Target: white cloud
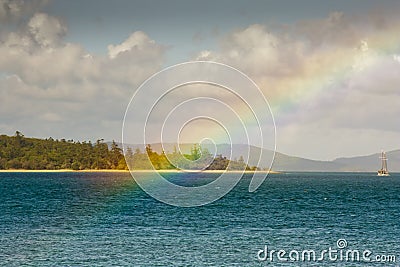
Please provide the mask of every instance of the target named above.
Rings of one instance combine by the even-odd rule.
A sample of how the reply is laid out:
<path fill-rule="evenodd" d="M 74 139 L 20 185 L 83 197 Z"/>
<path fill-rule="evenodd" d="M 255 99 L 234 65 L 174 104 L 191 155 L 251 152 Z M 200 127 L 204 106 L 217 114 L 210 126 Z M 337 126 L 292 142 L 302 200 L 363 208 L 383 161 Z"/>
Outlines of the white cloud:
<path fill-rule="evenodd" d="M 30 32 L 36 42 L 42 47 L 54 47 L 58 45 L 62 40 L 67 31 L 66 26 L 58 19 L 54 17 L 48 15 L 44 13 L 36 13 L 30 20 L 27 25 Z"/>
<path fill-rule="evenodd" d="M 400 69 L 394 57 L 400 38 L 397 33 L 400 21 L 397 17 L 376 14 L 372 17 L 351 17 L 339 12 L 334 12 L 324 19 L 303 21 L 274 32 L 262 25 L 252 25 L 244 29 L 237 30 L 222 38 L 219 49 L 212 51 L 207 50 L 199 53 L 198 58 L 220 61 L 242 70 L 257 82 L 271 103 L 278 126 L 278 147 L 283 151 L 313 158 L 330 158 L 344 154 L 349 155 L 368 150 L 372 152 L 382 143 L 391 143 L 393 149 L 397 148 L 396 139 L 392 138 L 383 142 L 377 133 L 381 131 L 383 137 L 400 137 L 400 127 L 397 119 L 400 113 L 399 99 Z M 345 141 L 343 146 L 337 145 L 338 132 L 342 131 Z M 362 138 L 350 146 L 351 140 L 359 135 L 360 130 L 364 133 Z M 337 150 L 338 146 L 342 151 Z"/>
<path fill-rule="evenodd" d="M 400 72 L 398 44 L 400 40 L 398 33 L 400 21 L 397 17 L 376 12 L 364 17 L 350 17 L 340 12 L 334 12 L 325 18 L 303 21 L 274 30 L 265 25 L 257 24 L 233 31 L 221 38 L 218 49 L 199 51 L 197 59 L 217 61 L 231 65 L 243 71 L 256 81 L 272 104 L 278 126 L 278 147 L 281 151 L 314 158 L 330 158 L 340 155 L 360 154 L 375 151 L 382 141 L 384 146 L 396 148 L 399 132 L 398 116 L 400 112 L 399 97 Z M 39 11 L 45 1 L 12 1 L 0 0 L 0 22 L 19 26 L 0 30 L 0 132 L 10 134 L 17 129 L 28 135 L 89 139 L 100 137 L 107 139 L 120 138 L 122 117 L 130 97 L 139 84 L 162 67 L 166 48 L 141 31 L 133 32 L 127 39 L 108 46 L 108 54 L 103 56 L 93 55 L 78 43 L 66 43 L 67 25 L 58 18 Z"/>
<path fill-rule="evenodd" d="M 212 57 L 211 52 L 212 51 L 207 50 L 203 50 L 203 52 L 202 50 L 196 58 L 196 60 L 206 60 L 211 58 Z"/>
<path fill-rule="evenodd" d="M 396 62 L 400 63 L 400 55 L 395 54 L 394 53 L 393 58 Z"/>
<path fill-rule="evenodd" d="M 135 32 L 126 40 L 119 45 L 109 45 L 112 57 L 92 55 L 79 44 L 66 42 L 64 38 L 67 32 L 67 26 L 57 18 L 44 13 L 34 13 L 27 23 L 16 30 L 0 36 L 0 73 L 4 74 L 0 76 L 0 114 L 2 125 L 9 125 L 0 128 L 0 132 L 12 134 L 8 129 L 19 130 L 27 135 L 63 137 L 85 139 L 91 139 L 99 137 L 107 139 L 115 139 L 120 137 L 122 119 L 127 104 L 136 87 L 161 67 L 165 50 L 163 46 L 158 44 L 143 32 Z M 119 125 L 111 128 L 110 125 Z"/>
<path fill-rule="evenodd" d="M 138 51 L 147 49 L 150 47 L 157 46 L 157 45 L 154 40 L 151 40 L 144 32 L 140 31 L 135 31 L 137 32 L 132 33 L 125 41 L 118 45 L 112 45 L 112 44 L 108 46 L 108 53 L 110 58 L 114 58 L 120 54 L 124 52 L 133 51 L 131 50 L 136 50 Z"/>
<path fill-rule="evenodd" d="M 289 70 L 278 69 L 283 62 L 282 61 L 290 57 L 294 62 L 297 56 L 297 50 L 287 51 L 286 50 L 287 45 L 285 40 L 268 31 L 264 26 L 257 24 L 250 26 L 247 28 L 234 32 L 222 39 L 220 45 L 220 51 L 214 52 L 206 50 L 201 52 L 196 59 L 220 61 L 230 64 L 244 70 L 249 73 L 256 76 L 270 74 L 279 74 L 280 71 L 287 71 Z M 289 54 L 283 54 L 286 52 Z"/>

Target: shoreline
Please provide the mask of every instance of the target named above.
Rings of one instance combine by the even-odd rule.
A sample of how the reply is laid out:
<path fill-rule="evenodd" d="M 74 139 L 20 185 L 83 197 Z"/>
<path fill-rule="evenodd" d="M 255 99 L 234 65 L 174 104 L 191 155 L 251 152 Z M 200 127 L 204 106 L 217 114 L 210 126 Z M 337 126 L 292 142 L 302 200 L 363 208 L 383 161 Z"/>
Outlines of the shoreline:
<path fill-rule="evenodd" d="M 69 172 L 73 173 L 73 172 L 77 173 L 81 172 L 94 173 L 104 173 L 108 172 L 117 173 L 129 173 L 132 171 L 126 170 L 103 169 L 83 170 L 62 169 L 48 170 L 37 170 L 17 169 L 9 169 L 5 170 L 0 170 L 0 173 L 56 173 Z M 133 173 L 141 172 L 146 173 L 154 172 L 167 173 L 183 172 L 194 173 L 198 172 L 211 173 L 221 173 L 225 172 L 234 173 L 252 173 L 256 172 L 261 173 L 267 173 L 268 171 L 247 171 L 227 170 L 229 171 L 223 170 L 215 170 L 193 171 L 171 170 L 132 170 Z M 269 171 L 270 175 L 271 174 L 279 174 L 283 172 L 276 171 Z"/>
<path fill-rule="evenodd" d="M 42 170 L 36 170 L 18 169 L 9 169 L 5 170 L 0 170 L 0 173 L 19 173 L 17 172 L 24 173 L 41 173 L 64 172 L 130 172 L 127 170 L 117 170 L 109 169 L 89 170 L 78 170 L 66 169 Z"/>

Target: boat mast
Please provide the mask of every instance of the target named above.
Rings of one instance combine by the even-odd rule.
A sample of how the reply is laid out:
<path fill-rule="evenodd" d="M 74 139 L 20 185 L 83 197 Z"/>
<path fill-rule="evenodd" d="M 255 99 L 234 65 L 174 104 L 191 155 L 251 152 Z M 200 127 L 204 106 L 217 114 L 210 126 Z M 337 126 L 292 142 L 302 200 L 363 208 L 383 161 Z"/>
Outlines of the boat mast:
<path fill-rule="evenodd" d="M 387 161 L 386 154 L 383 150 L 381 155 L 382 163 L 382 169 L 383 171 L 387 172 Z"/>

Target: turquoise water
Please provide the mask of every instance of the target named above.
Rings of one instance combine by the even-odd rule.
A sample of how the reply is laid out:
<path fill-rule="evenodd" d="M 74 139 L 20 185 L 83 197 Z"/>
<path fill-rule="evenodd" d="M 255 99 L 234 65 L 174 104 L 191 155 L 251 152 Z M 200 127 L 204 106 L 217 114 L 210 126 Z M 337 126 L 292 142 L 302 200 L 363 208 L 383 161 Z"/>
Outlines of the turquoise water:
<path fill-rule="evenodd" d="M 166 205 L 147 196 L 134 182 L 129 174 L 103 173 L 0 173 L 0 266 L 7 266 L 400 266 L 400 174 L 385 178 L 379 178 L 372 174 L 351 174 L 347 173 L 333 174 L 312 173 L 271 175 L 254 194 L 247 191 L 251 176 L 246 177 L 224 198 L 207 206 L 192 208 L 179 208 Z M 337 261 L 305 262 L 260 261 L 256 254 L 267 245 L 269 249 L 301 250 L 310 249 L 318 251 L 331 247 L 337 248 L 337 239 L 347 239 L 347 248 L 372 251 L 374 255 L 396 255 L 396 263 L 374 263 Z M 169 174 L 168 179 L 181 184 L 203 184 L 215 178 L 217 174 L 191 174 L 179 175 Z"/>

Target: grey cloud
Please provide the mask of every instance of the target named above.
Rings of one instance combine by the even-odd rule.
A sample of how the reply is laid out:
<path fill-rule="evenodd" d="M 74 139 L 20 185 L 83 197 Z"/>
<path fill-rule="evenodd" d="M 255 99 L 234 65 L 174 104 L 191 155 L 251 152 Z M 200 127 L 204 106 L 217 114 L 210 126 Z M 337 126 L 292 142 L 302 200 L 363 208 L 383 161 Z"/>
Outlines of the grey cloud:
<path fill-rule="evenodd" d="M 55 137 L 88 138 L 103 137 L 109 139 L 114 139 L 120 137 L 123 114 L 129 99 L 138 85 L 161 67 L 165 51 L 164 46 L 158 44 L 143 32 L 135 32 L 126 40 L 119 45 L 109 45 L 113 57 L 91 55 L 79 44 L 66 42 L 64 38 L 67 31 L 66 25 L 59 19 L 44 13 L 35 13 L 27 22 L 27 24 L 16 31 L 7 33 L 0 41 L 0 73 L 4 73 L 0 78 L 0 116 L 2 122 L 7 122 L 7 127 L 0 128 L 1 132 L 7 131 L 11 128 L 23 131 L 28 135 L 43 136 L 51 135 Z"/>
<path fill-rule="evenodd" d="M 7 23 L 11 23 L 19 20 L 25 17 L 33 14 L 44 6 L 50 1 L 46 0 L 0 0 L 0 22 Z"/>
<path fill-rule="evenodd" d="M 371 154 L 382 141 L 377 132 L 387 137 L 400 136 L 398 120 L 400 109 L 398 102 L 400 78 L 400 66 L 396 60 L 397 51 L 396 47 L 400 40 L 398 33 L 399 18 L 390 13 L 359 16 L 352 17 L 340 12 L 333 12 L 327 18 L 304 21 L 285 27 L 278 31 L 274 31 L 263 25 L 252 25 L 244 29 L 239 29 L 222 37 L 219 49 L 212 51 L 205 50 L 199 53 L 198 59 L 214 60 L 229 64 L 245 72 L 258 83 L 271 103 L 278 126 L 278 146 L 284 151 L 315 158 L 317 154 L 327 158 L 341 154 L 330 144 L 337 144 L 337 139 L 346 139 L 346 146 L 363 130 L 364 136 L 351 147 L 354 153 L 368 149 Z M 396 137 L 384 142 L 386 147 L 391 143 L 392 148 L 396 148 Z M 351 155 L 350 148 L 338 145 L 343 150 L 343 154 Z M 330 132 L 337 134 L 326 134 Z"/>
<path fill-rule="evenodd" d="M 65 35 L 67 31 L 66 26 L 58 19 L 47 14 L 43 13 L 35 13 L 28 23 L 28 28 L 34 39 L 41 47 L 53 47 L 57 46 Z"/>

